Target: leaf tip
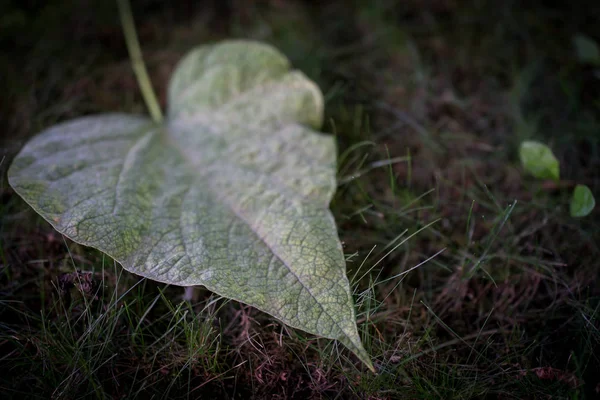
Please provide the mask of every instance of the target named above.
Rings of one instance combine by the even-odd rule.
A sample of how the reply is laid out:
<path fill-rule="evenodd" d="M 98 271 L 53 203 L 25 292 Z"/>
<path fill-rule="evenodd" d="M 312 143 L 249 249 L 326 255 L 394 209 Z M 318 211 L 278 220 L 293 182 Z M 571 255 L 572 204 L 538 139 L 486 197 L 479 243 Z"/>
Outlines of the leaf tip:
<path fill-rule="evenodd" d="M 366 366 L 373 374 L 377 374 L 377 372 L 374 366 L 370 360 L 366 360 L 368 361 L 364 361 Z"/>

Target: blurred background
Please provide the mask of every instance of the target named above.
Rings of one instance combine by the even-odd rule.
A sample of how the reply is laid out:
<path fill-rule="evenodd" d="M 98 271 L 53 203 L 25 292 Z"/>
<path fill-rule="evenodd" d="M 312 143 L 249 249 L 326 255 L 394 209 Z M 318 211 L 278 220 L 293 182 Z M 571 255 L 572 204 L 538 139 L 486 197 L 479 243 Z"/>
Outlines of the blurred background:
<path fill-rule="evenodd" d="M 87 114 L 116 111 L 147 113 L 128 56 L 115 1 L 95 0 L 0 0 L 0 136 L 2 276 L 0 280 L 0 388 L 11 397 L 30 396 L 65 398 L 93 397 L 226 398 L 595 398 L 600 395 L 600 287 L 599 211 L 579 220 L 569 216 L 568 205 L 573 187 L 582 182 L 600 197 L 600 5 L 597 1 L 367 0 L 172 1 L 132 0 L 132 8 L 146 64 L 163 109 L 169 78 L 176 64 L 192 47 L 228 38 L 256 39 L 274 45 L 322 89 L 326 102 L 324 131 L 337 136 L 339 188 L 332 206 L 346 252 L 363 338 L 380 374 L 371 375 L 346 351 L 328 342 L 289 330 L 258 311 L 202 293 L 196 304 L 179 305 L 177 289 L 125 275 L 100 254 L 63 239 L 11 192 L 5 177 L 10 160 L 30 136 L 53 124 Z M 524 140 L 537 140 L 549 146 L 560 161 L 560 181 L 537 180 L 520 166 L 518 148 Z M 102 286 L 102 295 L 72 283 L 78 274 Z M 83 320 L 98 327 L 97 335 L 77 326 Z M 416 236 L 401 243 L 403 231 Z M 125 297 L 113 296 L 134 287 Z"/>

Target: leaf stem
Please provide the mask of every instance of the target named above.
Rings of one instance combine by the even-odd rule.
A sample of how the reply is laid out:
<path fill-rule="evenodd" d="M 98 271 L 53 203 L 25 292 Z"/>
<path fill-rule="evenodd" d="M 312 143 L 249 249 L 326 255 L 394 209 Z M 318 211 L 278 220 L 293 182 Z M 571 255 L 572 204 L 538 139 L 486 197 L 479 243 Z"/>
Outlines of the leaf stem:
<path fill-rule="evenodd" d="M 147 107 L 154 122 L 158 123 L 163 120 L 163 116 L 144 63 L 136 31 L 129 0 L 117 0 L 122 27 L 133 69 L 145 102 Z"/>

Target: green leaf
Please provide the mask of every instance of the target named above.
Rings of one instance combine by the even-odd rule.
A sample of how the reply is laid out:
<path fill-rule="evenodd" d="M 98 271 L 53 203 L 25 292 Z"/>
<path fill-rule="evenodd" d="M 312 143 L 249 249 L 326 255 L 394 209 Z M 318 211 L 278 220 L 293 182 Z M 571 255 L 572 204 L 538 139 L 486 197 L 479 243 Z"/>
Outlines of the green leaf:
<path fill-rule="evenodd" d="M 597 43 L 593 40 L 587 36 L 581 34 L 577 34 L 573 39 L 578 58 L 581 63 L 587 63 L 591 64 L 600 65 L 600 50 Z"/>
<path fill-rule="evenodd" d="M 521 161 L 525 169 L 535 177 L 541 179 L 547 179 L 560 180 L 559 163 L 549 147 L 541 143 L 533 141 L 525 141 L 521 143 L 519 151 Z"/>
<path fill-rule="evenodd" d="M 570 204 L 570 212 L 571 216 L 576 217 L 583 217 L 589 215 L 595 206 L 595 199 L 590 189 L 585 185 L 576 185 Z"/>
<path fill-rule="evenodd" d="M 143 116 L 112 114 L 85 117 L 51 127 L 32 139 L 15 159 L 9 172 L 9 181 L 15 191 L 60 232 L 76 242 L 99 249 L 116 259 L 126 270 L 157 281 L 183 286 L 202 285 L 222 296 L 254 306 L 293 327 L 343 343 L 372 370 L 373 366 L 359 338 L 343 252 L 329 204 L 336 187 L 336 147 L 333 137 L 317 133 L 323 118 L 323 97 L 317 86 L 298 71 L 291 71 L 287 58 L 268 45 L 245 41 L 229 41 L 218 45 L 198 47 L 183 59 L 172 78 L 168 92 L 169 108 L 165 123 L 158 125 Z"/>

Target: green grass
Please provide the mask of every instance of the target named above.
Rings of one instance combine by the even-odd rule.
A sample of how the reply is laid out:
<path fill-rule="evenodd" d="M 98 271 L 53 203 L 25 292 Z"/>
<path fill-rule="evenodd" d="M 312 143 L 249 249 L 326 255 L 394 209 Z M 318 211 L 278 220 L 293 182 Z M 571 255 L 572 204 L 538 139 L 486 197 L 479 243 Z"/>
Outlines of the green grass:
<path fill-rule="evenodd" d="M 115 6 L 101 2 L 85 9 L 72 3 L 51 2 L 46 7 L 26 10 L 9 1 L 8 10 L 23 14 L 26 23 L 7 25 L 22 40 L 13 46 L 12 62 L 1 67 L 6 79 L 0 120 L 10 133 L 2 143 L 0 202 L 0 390 L 8 398 L 333 398 L 409 399 L 536 398 L 593 399 L 598 393 L 600 361 L 599 223 L 597 211 L 582 220 L 568 215 L 568 201 L 574 182 L 586 183 L 598 197 L 600 157 L 600 81 L 591 67 L 577 62 L 571 39 L 580 32 L 594 38 L 600 18 L 590 9 L 553 8 L 532 2 L 527 5 L 435 2 L 421 4 L 386 0 L 379 2 L 331 2 L 319 6 L 297 1 L 245 2 L 227 10 L 213 2 L 183 10 L 168 4 L 145 1 L 133 5 L 145 59 L 163 107 L 168 75 L 180 57 L 196 44 L 233 36 L 266 40 L 279 48 L 323 90 L 327 103 L 324 130 L 336 135 L 339 149 L 338 190 L 332 204 L 346 256 L 362 339 L 379 373 L 371 374 L 341 345 L 287 328 L 261 312 L 202 290 L 196 301 L 182 302 L 183 290 L 134 277 L 105 256 L 62 238 L 9 189 L 4 175 L 10 161 L 25 139 L 53 123 L 86 114 L 110 111 L 145 112 L 128 60 Z M 561 182 L 554 186 L 525 175 L 518 163 L 517 145 L 526 138 L 550 144 L 561 163 Z"/>

